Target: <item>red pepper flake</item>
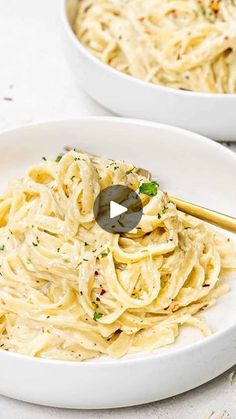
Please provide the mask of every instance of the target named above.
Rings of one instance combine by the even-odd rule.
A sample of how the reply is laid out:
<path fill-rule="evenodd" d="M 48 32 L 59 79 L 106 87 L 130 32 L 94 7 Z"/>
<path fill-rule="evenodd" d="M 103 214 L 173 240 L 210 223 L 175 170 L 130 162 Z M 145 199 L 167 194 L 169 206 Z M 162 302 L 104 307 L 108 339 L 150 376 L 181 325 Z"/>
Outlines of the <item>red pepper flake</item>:
<path fill-rule="evenodd" d="M 101 296 L 105 294 L 106 292 L 106 290 L 102 289 L 100 293 Z"/>
<path fill-rule="evenodd" d="M 10 97 L 4 97 L 3 100 L 6 101 L 11 101 L 14 99 Z"/>
<path fill-rule="evenodd" d="M 96 297 L 96 301 L 99 301 L 97 302 L 101 301 L 99 297 Z"/>

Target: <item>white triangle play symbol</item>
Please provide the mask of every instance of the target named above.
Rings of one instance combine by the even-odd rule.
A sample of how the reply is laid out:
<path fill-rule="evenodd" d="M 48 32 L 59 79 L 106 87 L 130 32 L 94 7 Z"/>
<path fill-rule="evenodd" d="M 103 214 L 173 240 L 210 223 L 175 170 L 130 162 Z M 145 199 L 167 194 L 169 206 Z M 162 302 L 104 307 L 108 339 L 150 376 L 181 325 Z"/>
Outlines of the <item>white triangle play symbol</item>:
<path fill-rule="evenodd" d="M 113 201 L 110 201 L 110 217 L 111 219 L 116 217 L 128 211 L 129 210 L 125 207 Z"/>

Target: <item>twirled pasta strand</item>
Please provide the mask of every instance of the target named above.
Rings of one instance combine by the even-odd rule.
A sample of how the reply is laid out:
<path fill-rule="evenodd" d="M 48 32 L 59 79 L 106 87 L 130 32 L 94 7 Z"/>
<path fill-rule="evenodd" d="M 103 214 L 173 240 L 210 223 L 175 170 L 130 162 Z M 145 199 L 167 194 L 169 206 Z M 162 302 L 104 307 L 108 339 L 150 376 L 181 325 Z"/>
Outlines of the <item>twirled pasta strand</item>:
<path fill-rule="evenodd" d="M 47 160 L 29 169 L 23 178 L 13 182 L 0 200 L 0 348 L 42 358 L 72 360 L 84 360 L 103 354 L 118 358 L 130 351 L 152 350 L 174 342 L 184 324 L 199 328 L 203 334 L 208 335 L 210 331 L 202 319 L 195 315 L 202 309 L 212 305 L 228 290 L 227 285 L 219 281 L 223 269 L 231 269 L 236 267 L 235 255 L 230 242 L 210 229 L 202 222 L 177 211 L 174 205 L 169 202 L 167 194 L 159 190 L 155 196 L 148 196 L 138 191 L 141 184 L 150 182 L 132 165 L 70 151 L 55 161 Z M 138 227 L 126 234 L 110 234 L 102 230 L 95 221 L 93 211 L 94 201 L 99 192 L 112 184 L 127 185 L 138 192 L 143 203 L 143 215 Z"/>
<path fill-rule="evenodd" d="M 75 33 L 88 50 L 102 61 L 123 72 L 140 79 L 175 88 L 201 92 L 224 93 L 236 93 L 236 0 L 107 0 L 79 0 L 78 5 L 78 11 L 74 25 Z"/>

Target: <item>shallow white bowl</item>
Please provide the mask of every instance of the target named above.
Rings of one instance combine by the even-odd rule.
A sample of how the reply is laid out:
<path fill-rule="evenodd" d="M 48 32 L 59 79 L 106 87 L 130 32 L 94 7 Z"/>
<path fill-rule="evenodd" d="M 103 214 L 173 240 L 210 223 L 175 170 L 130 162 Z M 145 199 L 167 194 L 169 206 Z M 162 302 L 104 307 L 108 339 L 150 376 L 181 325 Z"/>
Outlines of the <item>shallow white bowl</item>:
<path fill-rule="evenodd" d="M 65 52 L 74 74 L 79 83 L 90 96 L 105 107 L 119 115 L 129 117 L 146 119 L 185 128 L 217 140 L 236 141 L 236 94 L 212 94 L 183 91 L 149 83 L 124 74 L 101 62 L 85 49 L 72 31 L 70 22 L 72 22 L 76 11 L 78 0 L 61 0 L 62 9 L 63 37 Z"/>
<path fill-rule="evenodd" d="M 105 408 L 140 404 L 172 396 L 195 387 L 217 376 L 232 366 L 236 360 L 236 277 L 231 275 L 229 279 L 231 291 L 217 302 L 216 306 L 202 313 L 214 333 L 209 338 L 204 338 L 195 330 L 184 328 L 176 344 L 168 348 L 150 353 L 140 353 L 117 360 L 102 358 L 80 363 L 38 359 L 7 352 L 0 350 L 0 393 L 18 399 L 46 405 L 71 408 Z M 1 169 L 0 190 L 4 189 L 8 181 L 23 174 L 27 166 L 39 161 L 42 156 L 54 157 L 60 153 L 65 145 L 78 145 L 84 150 L 132 162 L 138 166 L 149 169 L 160 183 L 161 187 L 179 196 L 233 215 L 235 209 L 236 191 L 233 187 L 236 176 L 236 155 L 217 143 L 183 130 L 153 123 L 116 118 L 95 117 L 77 120 L 54 122 L 28 126 L 0 134 L 0 165 Z"/>

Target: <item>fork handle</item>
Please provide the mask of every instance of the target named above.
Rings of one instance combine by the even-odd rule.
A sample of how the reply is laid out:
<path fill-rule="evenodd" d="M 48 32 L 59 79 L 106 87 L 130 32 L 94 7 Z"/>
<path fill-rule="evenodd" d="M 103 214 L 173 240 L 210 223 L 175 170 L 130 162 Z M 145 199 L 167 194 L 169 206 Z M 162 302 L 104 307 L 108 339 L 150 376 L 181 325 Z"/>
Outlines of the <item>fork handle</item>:
<path fill-rule="evenodd" d="M 222 228 L 231 232 L 236 233 L 236 218 L 202 207 L 174 197 L 169 196 L 170 201 L 176 205 L 177 209 L 195 217 Z"/>

